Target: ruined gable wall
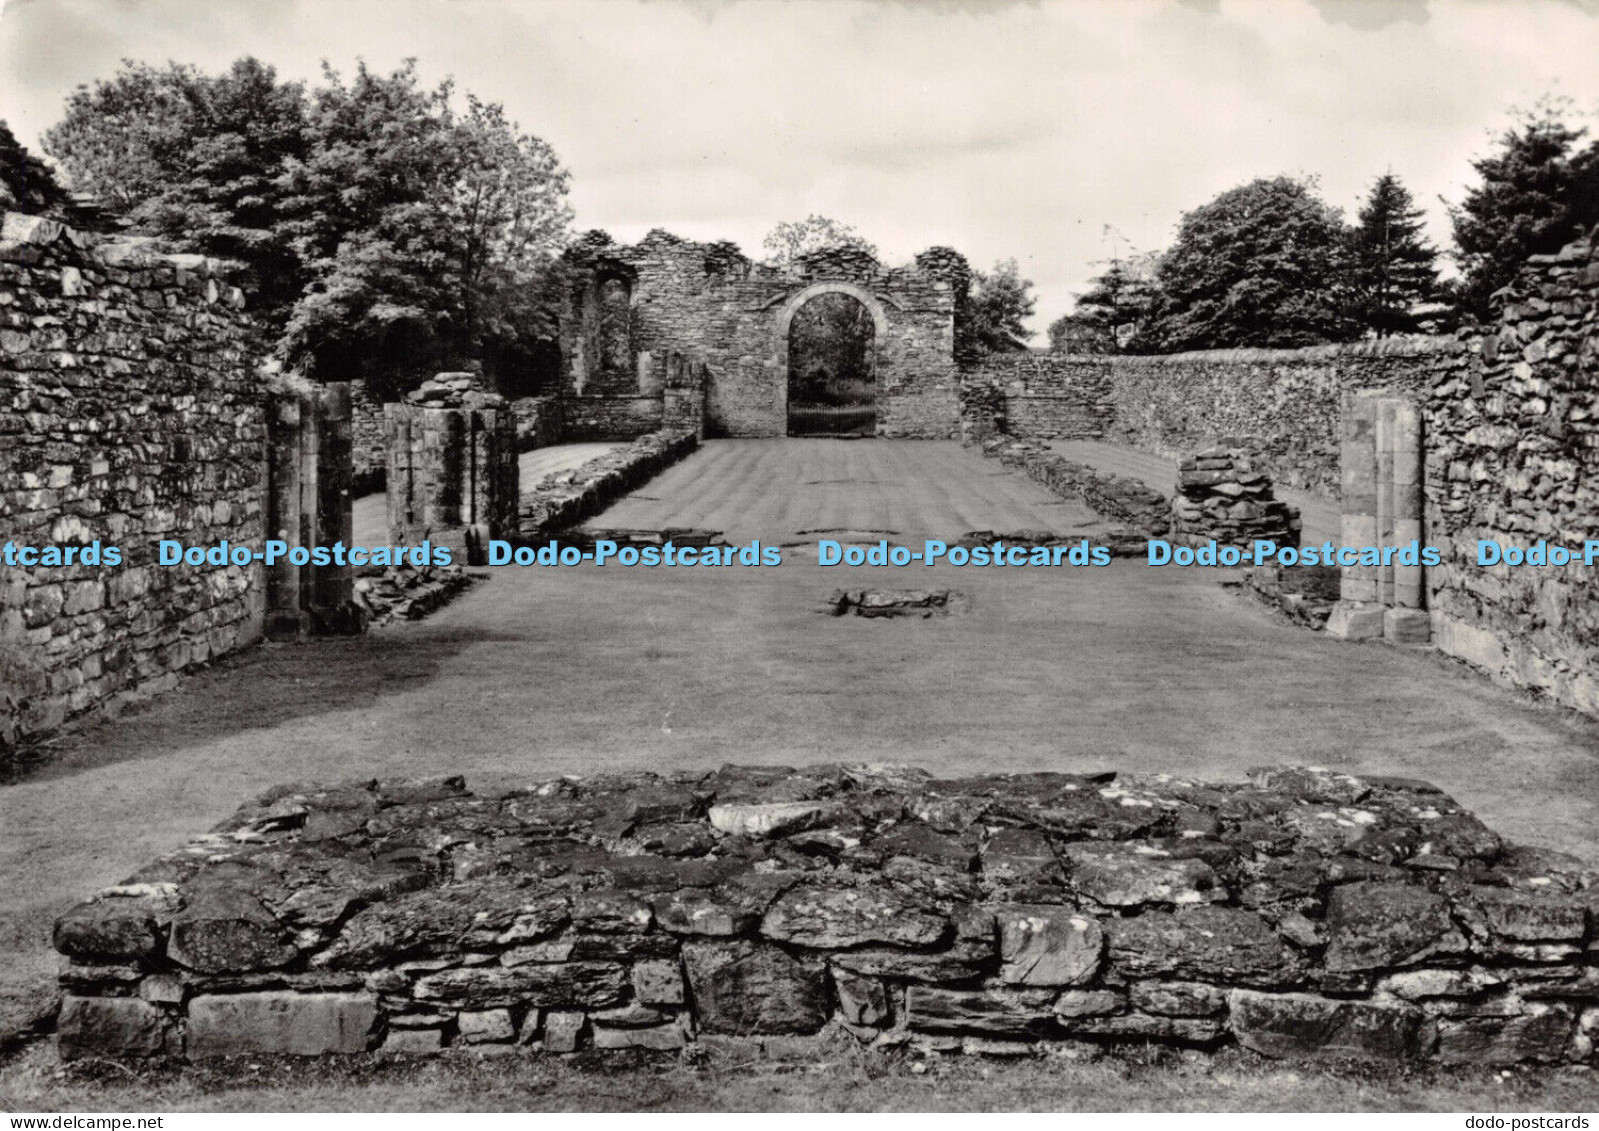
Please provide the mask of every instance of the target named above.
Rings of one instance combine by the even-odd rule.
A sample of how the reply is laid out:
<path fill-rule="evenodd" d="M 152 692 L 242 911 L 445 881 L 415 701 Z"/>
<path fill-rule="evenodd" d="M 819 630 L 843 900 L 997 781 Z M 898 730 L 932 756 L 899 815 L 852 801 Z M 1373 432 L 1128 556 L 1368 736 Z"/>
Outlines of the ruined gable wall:
<path fill-rule="evenodd" d="M 784 303 L 817 281 L 849 281 L 876 298 L 889 329 L 878 343 L 879 432 L 890 436 L 947 437 L 955 434 L 958 415 L 957 375 L 953 359 L 953 293 L 949 283 L 930 270 L 886 268 L 867 257 L 821 255 L 787 271 L 755 263 L 727 244 L 697 244 L 656 230 L 638 244 L 615 252 L 639 271 L 634 293 L 634 346 L 659 366 L 670 349 L 699 356 L 708 364 L 707 427 L 712 435 L 780 436 L 786 433 L 786 344 L 778 328 Z"/>
<path fill-rule="evenodd" d="M 24 545 L 120 545 L 126 556 L 123 565 L 33 569 L 0 564 L 0 750 L 79 715 L 170 686 L 179 671 L 253 641 L 262 629 L 260 568 L 154 566 L 157 540 L 260 542 L 262 538 L 265 409 L 248 350 L 252 325 L 220 264 L 194 256 L 157 256 L 128 243 L 93 246 L 91 239 L 43 219 L 6 213 L 0 239 L 0 541 Z"/>
<path fill-rule="evenodd" d="M 1599 539 L 1599 244 L 1589 239 L 1571 244 L 1556 255 L 1533 257 L 1504 297 L 1499 323 L 1464 339 L 1468 348 L 1439 371 L 1424 407 L 1427 541 L 1444 549 L 1443 565 L 1427 571 L 1434 640 L 1440 648 L 1515 686 L 1540 688 L 1562 703 L 1599 716 L 1599 570 L 1582 566 L 1477 566 L 1478 539 L 1525 547 L 1540 541 L 1580 549 L 1586 539 Z"/>

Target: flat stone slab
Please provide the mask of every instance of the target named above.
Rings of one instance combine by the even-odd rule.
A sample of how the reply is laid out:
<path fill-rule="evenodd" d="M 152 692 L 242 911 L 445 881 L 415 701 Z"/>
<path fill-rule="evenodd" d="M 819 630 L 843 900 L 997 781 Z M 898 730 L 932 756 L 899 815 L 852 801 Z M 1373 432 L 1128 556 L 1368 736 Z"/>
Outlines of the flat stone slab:
<path fill-rule="evenodd" d="M 718 1039 L 812 1034 L 834 1025 L 861 1039 L 1008 1054 L 1057 1040 L 1136 1041 L 1207 1047 L 1230 1041 L 1268 1057 L 1503 1063 L 1594 1062 L 1599 1025 L 1599 880 L 1573 857 L 1510 845 L 1427 783 L 1289 767 L 1256 771 L 1248 783 L 1205 783 L 1175 777 L 1038 773 L 939 779 L 912 767 L 823 765 L 552 779 L 475 794 L 460 777 L 280 786 L 204 835 L 71 910 L 55 925 L 63 994 L 58 1031 L 63 1057 L 176 1058 L 434 1051 L 455 1044 L 570 1053 L 586 1047 L 675 1053 L 707 1032 Z"/>

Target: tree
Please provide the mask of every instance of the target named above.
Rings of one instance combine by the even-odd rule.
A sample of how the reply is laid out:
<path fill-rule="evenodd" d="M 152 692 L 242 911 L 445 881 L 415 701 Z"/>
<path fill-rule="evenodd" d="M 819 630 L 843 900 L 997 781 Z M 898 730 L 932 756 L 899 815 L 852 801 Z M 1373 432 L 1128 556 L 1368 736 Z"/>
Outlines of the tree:
<path fill-rule="evenodd" d="M 876 257 L 877 248 L 858 234 L 853 226 L 815 213 L 802 220 L 779 222 L 764 238 L 763 247 L 772 263 L 787 267 L 807 255 L 823 250 L 838 248 L 850 248 Z"/>
<path fill-rule="evenodd" d="M 0 208 L 13 209 L 35 215 L 55 212 L 67 203 L 68 195 L 57 181 L 51 169 L 17 140 L 4 120 L 0 120 Z"/>
<path fill-rule="evenodd" d="M 207 76 L 191 66 L 171 64 L 162 69 L 128 61 L 114 78 L 79 88 L 68 98 L 66 117 L 45 135 L 46 150 L 59 159 L 77 187 L 90 193 L 141 228 L 209 254 L 243 261 L 249 269 L 253 305 L 272 324 L 280 323 L 307 281 L 282 225 L 278 181 L 288 161 L 304 156 L 308 145 L 302 84 L 279 82 L 273 68 L 246 56 L 221 75 Z"/>
<path fill-rule="evenodd" d="M 1315 196 L 1312 184 L 1283 176 L 1257 180 L 1225 192 L 1182 218 L 1175 244 L 1161 260 L 1158 279 L 1165 300 L 1152 328 L 1153 339 L 1166 351 L 1235 347 L 1292 347 L 1350 338 L 1354 328 L 1346 313 L 1346 233 L 1339 213 Z"/>
<path fill-rule="evenodd" d="M 1362 328 L 1380 337 L 1417 331 L 1422 324 L 1425 305 L 1436 301 L 1440 296 L 1436 266 L 1437 252 L 1422 235 L 1424 212 L 1414 206 L 1413 198 L 1396 176 L 1389 172 L 1376 179 L 1351 234 L 1350 283 L 1354 317 Z"/>
<path fill-rule="evenodd" d="M 1013 352 L 1027 349 L 1026 340 L 1030 335 L 1024 321 L 1035 313 L 1037 299 L 1031 294 L 1032 282 L 1020 276 L 1018 262 L 1014 258 L 996 262 L 991 273 L 975 272 L 970 302 L 970 324 L 968 333 L 971 346 L 980 353 Z"/>
<path fill-rule="evenodd" d="M 1499 150 L 1472 163 L 1481 181 L 1450 214 L 1462 278 L 1457 294 L 1463 311 L 1483 320 L 1491 316 L 1491 295 L 1510 282 L 1529 255 L 1554 252 L 1599 221 L 1599 143 L 1575 150 L 1586 132 L 1564 122 L 1564 105 L 1547 100 L 1522 116 L 1520 123 L 1499 136 Z"/>
<path fill-rule="evenodd" d="M 1051 350 L 1055 352 L 1098 353 L 1136 352 L 1161 298 L 1155 275 L 1160 261 L 1158 253 L 1150 252 L 1110 259 L 1104 271 L 1092 279 L 1090 289 L 1077 296 L 1073 312 L 1056 320 L 1050 327 Z"/>

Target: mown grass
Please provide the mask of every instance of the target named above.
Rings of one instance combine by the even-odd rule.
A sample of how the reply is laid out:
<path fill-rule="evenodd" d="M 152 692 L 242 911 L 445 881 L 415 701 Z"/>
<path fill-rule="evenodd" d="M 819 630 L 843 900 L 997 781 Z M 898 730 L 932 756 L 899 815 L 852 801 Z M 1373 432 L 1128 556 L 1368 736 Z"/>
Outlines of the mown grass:
<path fill-rule="evenodd" d="M 1588 1069 L 1453 1070 L 1348 1064 L 1288 1066 L 1233 1049 L 1211 1054 L 1139 1047 L 1106 1053 L 1093 1048 L 1037 1059 L 931 1058 L 857 1048 L 842 1042 L 818 1044 L 788 1055 L 718 1048 L 690 1058 L 613 1053 L 549 1059 L 523 1050 L 455 1051 L 427 1059 L 375 1055 L 306 1061 L 265 1058 L 183 1066 L 133 1066 L 101 1061 L 62 1066 L 46 1044 L 36 1045 L 0 1069 L 0 1111 L 47 1111 L 539 1110 L 720 1111 L 1128 1110 L 1133 1111 L 1590 1111 L 1599 1105 L 1599 1075 Z"/>

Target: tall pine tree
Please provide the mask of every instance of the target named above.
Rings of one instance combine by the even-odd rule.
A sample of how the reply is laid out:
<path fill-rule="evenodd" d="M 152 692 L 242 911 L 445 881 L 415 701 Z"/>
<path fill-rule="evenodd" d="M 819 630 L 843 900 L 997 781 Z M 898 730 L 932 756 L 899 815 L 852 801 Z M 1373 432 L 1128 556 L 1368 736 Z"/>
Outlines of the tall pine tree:
<path fill-rule="evenodd" d="M 1459 291 L 1462 309 L 1483 320 L 1492 317 L 1491 294 L 1509 283 L 1529 255 L 1554 252 L 1599 221 L 1599 144 L 1576 150 L 1585 133 L 1565 123 L 1561 104 L 1545 102 L 1523 117 L 1521 123 L 1500 136 L 1498 151 L 1472 163 L 1482 181 L 1451 214 L 1457 250 L 1456 257 L 1463 275 Z"/>
<path fill-rule="evenodd" d="M 1396 176 L 1387 172 L 1374 183 L 1352 233 L 1351 278 L 1353 313 L 1360 326 L 1380 337 L 1417 331 L 1421 320 L 1420 308 L 1438 296 L 1437 252 L 1422 235 L 1423 211 L 1415 207 L 1413 198 Z"/>

